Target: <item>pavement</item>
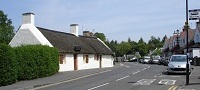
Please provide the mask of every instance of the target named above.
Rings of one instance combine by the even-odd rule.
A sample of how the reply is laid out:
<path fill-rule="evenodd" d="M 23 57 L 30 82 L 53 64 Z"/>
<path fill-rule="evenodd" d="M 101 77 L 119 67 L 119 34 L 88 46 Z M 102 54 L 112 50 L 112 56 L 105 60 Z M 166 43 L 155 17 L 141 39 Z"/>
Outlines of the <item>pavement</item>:
<path fill-rule="evenodd" d="M 182 85 L 177 88 L 177 90 L 200 90 L 200 66 L 193 66 L 192 64 L 192 66 L 194 69 L 189 78 L 189 84 L 187 85 Z"/>
<path fill-rule="evenodd" d="M 115 68 L 118 68 L 122 66 L 122 64 L 118 63 L 113 67 L 107 68 L 101 68 L 86 70 L 70 71 L 64 72 L 60 72 L 54 75 L 48 77 L 35 79 L 34 80 L 20 81 L 17 82 L 11 85 L 5 86 L 0 87 L 0 90 L 29 90 L 35 88 L 39 89 L 42 85 L 42 87 L 56 85 L 58 84 L 72 81 L 87 77 L 95 75 L 102 73 L 108 72 Z M 181 85 L 175 90 L 200 90 L 200 66 L 192 66 L 194 69 L 190 76 L 189 85 Z"/>
<path fill-rule="evenodd" d="M 23 81 L 19 81 L 11 85 L 5 86 L 0 87 L 0 90 L 29 90 L 34 88 L 35 90 L 35 88 L 39 89 L 42 85 L 42 87 L 55 85 L 58 84 L 72 81 L 87 77 L 102 73 L 108 72 L 112 70 L 114 68 L 118 68 L 122 65 L 118 64 L 117 64 L 113 67 L 103 68 L 90 69 L 73 71 L 60 72 L 54 75 L 48 77 L 40 78 L 32 80 Z"/>

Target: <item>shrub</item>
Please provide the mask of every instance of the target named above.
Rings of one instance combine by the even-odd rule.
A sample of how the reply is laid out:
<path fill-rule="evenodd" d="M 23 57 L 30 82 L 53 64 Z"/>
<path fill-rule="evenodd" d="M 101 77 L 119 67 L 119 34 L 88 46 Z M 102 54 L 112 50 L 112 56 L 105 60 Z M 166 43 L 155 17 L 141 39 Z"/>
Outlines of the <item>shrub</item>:
<path fill-rule="evenodd" d="M 4 85 L 8 85 L 16 82 L 17 78 L 17 60 L 15 58 L 15 53 L 13 49 L 14 48 L 12 48 L 9 46 L 4 44 L 0 44 L 0 86 Z"/>
<path fill-rule="evenodd" d="M 40 45 L 28 45 L 24 46 L 16 47 L 15 50 L 17 57 L 19 67 L 18 76 L 18 80 L 28 80 L 43 77 L 49 76 L 54 74 L 58 72 L 59 68 L 59 54 L 57 49 L 52 47 Z"/>

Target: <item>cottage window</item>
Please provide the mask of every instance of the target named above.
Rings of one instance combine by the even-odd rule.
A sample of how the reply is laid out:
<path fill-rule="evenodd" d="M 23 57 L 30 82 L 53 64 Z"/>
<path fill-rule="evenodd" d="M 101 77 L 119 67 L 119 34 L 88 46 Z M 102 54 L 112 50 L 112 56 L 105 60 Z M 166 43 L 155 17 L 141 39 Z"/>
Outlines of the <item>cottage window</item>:
<path fill-rule="evenodd" d="M 83 62 L 85 63 L 89 63 L 89 55 L 83 55 Z"/>
<path fill-rule="evenodd" d="M 98 54 L 94 54 L 94 60 L 98 60 L 97 61 L 99 60 L 99 55 Z"/>

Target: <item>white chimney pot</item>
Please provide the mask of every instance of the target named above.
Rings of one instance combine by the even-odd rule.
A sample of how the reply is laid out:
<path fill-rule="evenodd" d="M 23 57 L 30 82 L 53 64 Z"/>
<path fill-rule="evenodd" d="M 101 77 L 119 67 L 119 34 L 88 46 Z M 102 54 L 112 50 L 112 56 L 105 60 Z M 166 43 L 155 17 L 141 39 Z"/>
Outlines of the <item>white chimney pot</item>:
<path fill-rule="evenodd" d="M 71 24 L 70 27 L 70 33 L 75 35 L 78 36 L 78 24 Z"/>
<path fill-rule="evenodd" d="M 36 14 L 32 13 L 25 13 L 21 15 L 23 16 L 22 20 L 23 18 L 22 22 L 23 20 L 22 24 L 34 24 L 34 15 Z"/>

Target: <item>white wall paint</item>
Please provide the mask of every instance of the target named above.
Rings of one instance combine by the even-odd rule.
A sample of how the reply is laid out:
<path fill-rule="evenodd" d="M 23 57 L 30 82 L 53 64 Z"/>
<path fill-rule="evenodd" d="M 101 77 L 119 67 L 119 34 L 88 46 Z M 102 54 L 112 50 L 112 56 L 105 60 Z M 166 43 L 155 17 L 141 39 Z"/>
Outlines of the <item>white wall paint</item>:
<path fill-rule="evenodd" d="M 114 57 L 113 59 L 112 55 L 102 55 L 102 68 L 105 67 L 113 67 L 114 65 L 113 66 Z"/>
<path fill-rule="evenodd" d="M 61 64 L 59 64 L 60 66 L 59 72 L 60 70 L 60 72 L 65 71 L 73 71 L 74 69 L 74 58 L 73 54 L 66 54 L 64 59 L 63 62 L 65 63 Z"/>

